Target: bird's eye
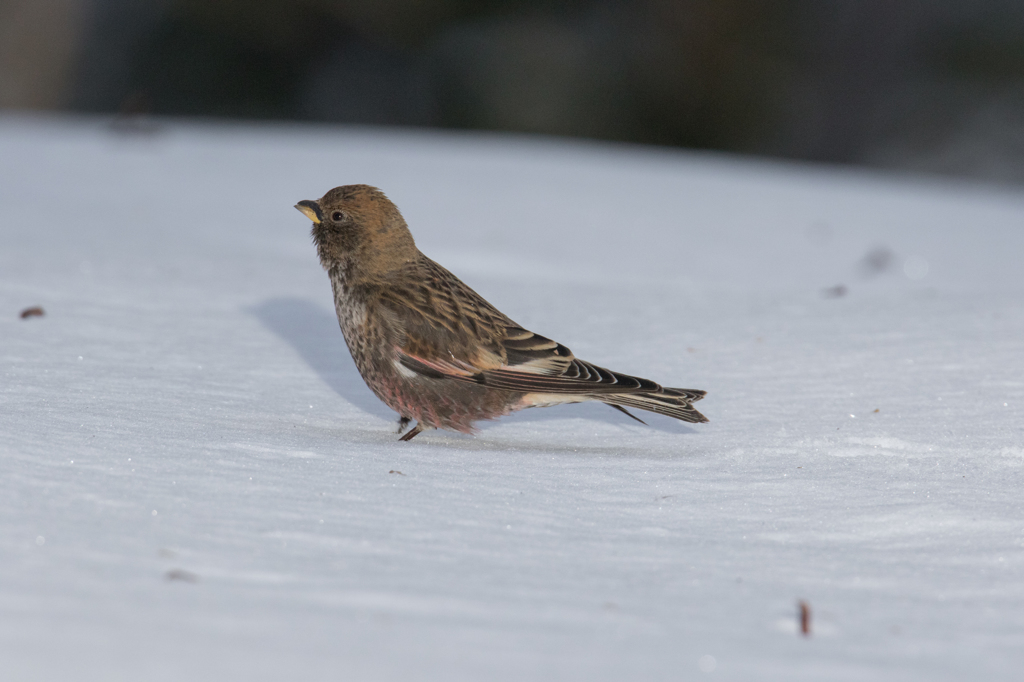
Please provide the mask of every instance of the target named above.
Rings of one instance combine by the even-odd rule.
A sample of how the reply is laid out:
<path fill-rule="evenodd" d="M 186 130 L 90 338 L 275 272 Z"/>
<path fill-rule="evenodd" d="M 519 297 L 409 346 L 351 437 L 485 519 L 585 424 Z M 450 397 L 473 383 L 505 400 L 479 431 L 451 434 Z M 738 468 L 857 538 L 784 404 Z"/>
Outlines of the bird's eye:
<path fill-rule="evenodd" d="M 343 218 L 343 213 L 339 211 L 334 211 L 331 216 L 332 220 L 336 222 L 340 222 Z"/>

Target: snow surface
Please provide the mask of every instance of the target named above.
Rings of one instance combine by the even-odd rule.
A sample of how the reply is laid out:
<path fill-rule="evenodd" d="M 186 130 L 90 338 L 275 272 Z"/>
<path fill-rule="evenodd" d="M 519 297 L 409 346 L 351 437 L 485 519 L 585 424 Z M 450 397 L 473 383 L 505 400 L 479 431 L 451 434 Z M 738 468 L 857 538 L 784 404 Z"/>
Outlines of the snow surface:
<path fill-rule="evenodd" d="M 4 117 L 0 122 L 0 674 L 3 680 L 910 680 L 1019 679 L 1024 647 L 1024 194 L 1014 191 L 685 152 L 493 135 L 159 122 L 154 130 L 115 128 L 102 119 Z M 532 410 L 483 426 L 476 437 L 434 432 L 400 444 L 392 413 L 361 384 L 336 325 L 328 284 L 294 203 L 348 182 L 377 184 L 402 208 L 421 247 L 520 323 L 564 343 L 584 359 L 671 385 L 706 389 L 709 424 L 690 426 L 649 414 L 646 428 L 599 404 Z M 798 634 L 797 600 L 810 604 L 812 636 Z M 47 315 L 22 320 L 18 312 L 36 304 Z"/>

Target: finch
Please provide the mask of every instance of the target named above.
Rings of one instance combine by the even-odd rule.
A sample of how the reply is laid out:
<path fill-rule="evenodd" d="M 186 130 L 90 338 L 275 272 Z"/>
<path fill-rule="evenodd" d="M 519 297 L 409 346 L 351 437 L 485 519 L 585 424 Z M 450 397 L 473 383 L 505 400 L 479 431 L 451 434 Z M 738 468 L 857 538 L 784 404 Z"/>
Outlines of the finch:
<path fill-rule="evenodd" d="M 407 442 L 426 429 L 444 428 L 471 434 L 474 421 L 497 418 L 521 409 L 598 400 L 638 420 L 624 408 L 638 408 L 693 423 L 708 421 L 692 404 L 706 395 L 704 390 L 666 388 L 650 380 L 614 372 L 576 358 L 566 346 L 525 329 L 506 316 L 450 272 L 420 252 L 399 209 L 378 189 L 364 184 L 335 187 L 317 201 L 301 200 L 295 207 L 313 221 L 312 236 L 321 262 L 331 281 L 338 321 L 355 364 L 369 388 L 399 415 L 399 433 L 414 419 L 416 424 L 399 439 Z"/>

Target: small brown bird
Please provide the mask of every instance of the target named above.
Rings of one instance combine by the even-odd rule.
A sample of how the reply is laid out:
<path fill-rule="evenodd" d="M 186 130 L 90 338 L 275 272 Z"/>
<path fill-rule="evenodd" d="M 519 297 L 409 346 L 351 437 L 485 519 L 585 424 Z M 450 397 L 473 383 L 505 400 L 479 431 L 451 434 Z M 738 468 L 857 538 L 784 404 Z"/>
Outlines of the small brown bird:
<path fill-rule="evenodd" d="M 476 420 L 496 418 L 520 409 L 596 400 L 635 417 L 624 409 L 631 406 L 694 423 L 708 420 L 691 405 L 706 394 L 702 390 L 665 388 L 652 381 L 607 370 L 576 358 L 566 346 L 522 328 L 439 264 L 421 254 L 398 208 L 378 189 L 364 184 L 333 188 L 318 201 L 302 200 L 295 207 L 313 221 L 312 235 L 321 263 L 330 276 L 339 324 L 359 372 L 371 390 L 400 416 L 400 432 L 414 419 L 417 424 L 400 439 L 407 442 L 427 428 L 443 428 L 470 433 Z"/>

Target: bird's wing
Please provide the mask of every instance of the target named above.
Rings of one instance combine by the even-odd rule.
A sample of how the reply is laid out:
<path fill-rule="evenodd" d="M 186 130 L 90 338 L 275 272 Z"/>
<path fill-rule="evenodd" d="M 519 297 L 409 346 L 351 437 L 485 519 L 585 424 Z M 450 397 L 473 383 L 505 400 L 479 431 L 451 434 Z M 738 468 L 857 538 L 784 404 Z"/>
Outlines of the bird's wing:
<path fill-rule="evenodd" d="M 431 366 L 444 367 L 443 372 L 454 375 L 474 374 L 483 369 L 502 366 L 505 359 L 501 343 L 505 327 L 514 323 L 469 287 L 441 266 L 424 257 L 388 287 L 379 290 L 378 299 L 394 333 L 394 342 L 400 353 Z"/>
<path fill-rule="evenodd" d="M 481 372 L 481 382 L 491 387 L 530 393 L 561 394 L 611 394 L 641 392 L 657 393 L 664 389 L 656 382 L 615 372 L 576 358 L 569 348 L 556 342 L 518 327 L 508 328 L 508 335 L 502 345 L 506 352 L 506 363 L 499 367 L 486 369 Z"/>
<path fill-rule="evenodd" d="M 476 347 L 475 352 L 452 345 L 446 349 L 410 343 L 396 347 L 399 362 L 408 369 L 431 378 L 447 378 L 471 382 L 495 388 L 530 393 L 577 395 L 604 395 L 638 393 L 665 394 L 692 400 L 700 399 L 705 394 L 699 391 L 665 388 L 653 381 L 612 371 L 577 358 L 563 345 L 519 327 L 506 327 L 507 335 L 494 345 Z"/>
<path fill-rule="evenodd" d="M 522 328 L 442 267 L 424 258 L 416 272 L 399 287 L 383 290 L 380 299 L 395 330 L 395 346 L 398 361 L 407 369 L 427 377 L 468 381 L 501 389 L 531 393 L 589 394 L 662 393 L 691 400 L 699 399 L 703 392 L 680 389 L 667 389 L 652 381 L 615 372 L 578 359 L 567 346 Z"/>

